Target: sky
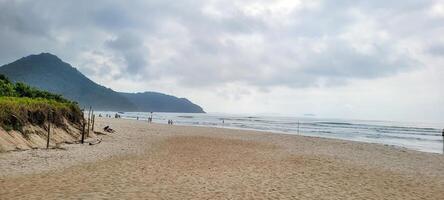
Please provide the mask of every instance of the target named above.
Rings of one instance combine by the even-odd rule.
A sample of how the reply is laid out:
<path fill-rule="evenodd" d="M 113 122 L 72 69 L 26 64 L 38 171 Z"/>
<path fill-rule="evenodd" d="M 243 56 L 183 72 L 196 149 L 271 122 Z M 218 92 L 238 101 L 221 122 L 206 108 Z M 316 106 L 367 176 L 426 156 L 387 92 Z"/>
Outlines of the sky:
<path fill-rule="evenodd" d="M 25 56 L 45 52 L 54 54 L 75 67 L 92 80 L 118 91 L 134 92 L 157 91 L 187 98 L 204 108 L 206 112 L 302 116 L 309 114 L 324 118 L 338 118 L 444 122 L 444 0 L 286 0 L 134 0 L 130 1 L 118 0 L 0 0 L 0 64 L 6 64 Z"/>

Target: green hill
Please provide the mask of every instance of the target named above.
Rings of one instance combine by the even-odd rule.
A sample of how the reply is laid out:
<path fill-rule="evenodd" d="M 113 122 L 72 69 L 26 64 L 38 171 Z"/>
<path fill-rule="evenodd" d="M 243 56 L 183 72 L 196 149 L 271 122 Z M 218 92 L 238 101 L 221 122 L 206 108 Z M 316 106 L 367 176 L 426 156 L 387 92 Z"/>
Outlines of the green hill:
<path fill-rule="evenodd" d="M 160 93 L 154 92 L 146 92 L 142 93 L 119 93 L 128 99 L 135 105 L 137 106 L 137 110 L 143 112 L 152 112 L 150 111 L 159 112 L 172 112 L 195 113 L 204 113 L 203 109 L 199 106 L 191 102 L 185 98 L 179 98 L 172 96 Z"/>
<path fill-rule="evenodd" d="M 0 67 L 0 74 L 4 74 L 13 81 L 18 82 L 23 82 L 35 87 L 54 93 L 60 94 L 66 98 L 78 102 L 80 106 L 86 107 L 93 106 L 95 110 L 114 111 L 135 111 L 170 112 L 204 112 L 202 108 L 196 105 L 184 98 L 178 98 L 173 96 L 150 92 L 133 94 L 129 93 L 121 93 L 117 92 L 93 82 L 69 64 L 64 62 L 54 55 L 47 53 L 43 53 L 36 55 L 31 55 Z"/>
<path fill-rule="evenodd" d="M 43 53 L 38 55 L 33 55 L 22 58 L 12 63 L 0 67 L 0 74 L 4 74 L 12 80 L 18 82 L 23 82 L 35 87 L 55 93 L 63 95 L 66 98 L 76 101 L 82 106 L 92 106 L 96 109 L 103 110 L 135 110 L 135 106 L 125 98 L 120 95 L 116 92 L 108 88 L 106 88 L 95 83 L 86 77 L 77 70 L 67 63 L 64 62 L 57 57 L 47 53 Z"/>

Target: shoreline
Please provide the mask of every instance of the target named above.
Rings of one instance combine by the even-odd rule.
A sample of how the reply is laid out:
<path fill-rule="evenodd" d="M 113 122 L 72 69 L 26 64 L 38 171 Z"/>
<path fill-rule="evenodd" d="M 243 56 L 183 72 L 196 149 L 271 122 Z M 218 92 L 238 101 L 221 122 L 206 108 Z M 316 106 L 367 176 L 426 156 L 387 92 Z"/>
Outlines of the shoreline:
<path fill-rule="evenodd" d="M 380 145 L 400 150 L 411 151 L 422 153 L 433 154 L 444 155 L 444 151 L 441 153 L 436 152 L 424 151 L 419 150 L 398 145 L 387 144 L 374 142 L 368 142 L 356 140 L 350 140 L 338 138 L 330 137 L 326 137 L 310 135 L 307 135 L 303 133 L 298 134 L 289 132 L 277 131 L 262 130 L 249 128 L 231 127 L 216 126 L 196 125 L 185 125 L 179 124 L 181 125 L 176 125 L 174 126 L 193 127 L 201 127 L 206 128 L 225 129 L 232 130 L 247 131 L 258 132 L 270 134 L 291 135 L 291 136 L 302 137 L 316 138 L 323 139 L 337 140 L 341 141 L 352 142 L 368 144 L 375 145 Z M 153 123 L 156 124 L 160 124 L 164 125 L 161 123 Z M 129 119 L 127 120 L 131 120 L 133 119 Z"/>
<path fill-rule="evenodd" d="M 349 119 L 310 118 L 306 119 L 302 118 L 279 117 L 267 116 L 256 116 L 252 117 L 232 115 L 195 115 L 191 114 L 184 117 L 182 113 L 157 113 L 155 122 L 164 123 L 167 119 L 171 119 L 178 124 L 189 126 L 199 126 L 247 130 L 262 131 L 296 135 L 301 134 L 308 136 L 337 139 L 370 143 L 375 143 L 399 146 L 418 151 L 443 154 L 443 147 L 444 141 L 441 135 L 442 129 L 440 128 L 443 124 L 427 124 L 418 122 L 392 121 L 364 121 Z M 121 115 L 123 118 L 134 119 L 138 117 L 144 119 L 148 113 L 126 113 Z M 300 119 L 301 125 L 300 132 L 297 124 Z M 221 123 L 224 118 L 226 123 Z"/>
<path fill-rule="evenodd" d="M 319 139 L 335 140 L 355 143 L 359 143 L 382 146 L 396 150 L 407 151 L 412 151 L 418 153 L 435 154 L 440 155 L 444 155 L 444 146 L 443 149 L 443 153 L 432 152 L 428 151 L 423 151 L 419 150 L 398 145 L 387 144 L 374 142 L 368 142 L 356 140 L 352 140 L 330 137 L 326 137 L 310 135 L 306 135 L 303 133 L 298 134 L 289 132 L 277 131 L 262 130 L 249 128 L 231 127 L 199 125 L 188 125 L 176 124 L 173 126 L 186 128 L 189 127 L 205 128 L 218 129 L 224 129 L 241 131 L 254 132 L 269 134 L 286 135 L 298 137 L 305 137 Z M 5 154 L 18 152 L 22 152 L 40 150 L 47 150 L 44 148 L 34 148 L 30 149 L 19 149 L 2 152 L 0 154 Z M 57 143 L 62 144 L 64 148 L 65 147 L 71 145 L 76 145 L 76 143 L 71 143 L 68 142 L 64 143 Z M 117 120 L 128 120 L 141 122 L 148 123 L 141 120 L 122 118 Z M 168 125 L 161 123 L 153 122 L 150 124 L 161 125 Z M 54 147 L 49 149 L 56 150 L 58 148 Z M 90 139 L 97 138 L 95 137 L 89 138 Z M 113 117 L 109 119 L 114 119 Z"/>
<path fill-rule="evenodd" d="M 385 197 L 379 194 L 391 194 L 394 199 L 417 199 L 421 198 L 436 199 L 444 194 L 444 156 L 441 155 L 381 144 L 290 134 L 197 126 L 150 124 L 146 122 L 126 119 L 97 118 L 97 127 L 111 126 L 117 133 L 100 136 L 103 142 L 97 145 L 77 144 L 61 145 L 65 149 L 49 150 L 43 149 L 4 153 L 0 156 L 0 196 L 11 198 L 27 198 L 42 195 L 55 200 L 54 191 L 65 192 L 68 196 L 62 197 L 97 197 L 95 191 L 109 198 L 143 198 L 136 195 L 146 195 L 157 198 L 181 199 L 179 193 L 191 198 L 211 198 L 222 199 L 230 196 L 240 198 L 254 197 L 255 193 L 266 197 L 288 198 L 297 194 L 308 199 L 330 195 L 340 198 L 349 197 L 348 189 L 336 184 L 340 184 L 365 184 L 355 188 L 358 192 L 355 196 L 370 198 Z M 85 181 L 91 184 L 99 184 L 96 189 L 85 194 L 75 194 L 76 189 L 68 186 L 79 181 Z M 121 196 L 127 193 L 113 193 L 117 185 L 124 191 L 135 191 L 136 196 Z M 244 194 L 228 185 L 244 184 L 248 187 L 243 189 L 252 193 Z M 22 189 L 20 194 L 3 188 L 13 188 Z M 218 188 L 222 188 L 221 195 L 212 196 Z M 199 194 L 191 194 L 189 186 L 195 189 Z M 262 190 L 273 189 L 277 192 L 263 193 Z M 45 185 L 53 190 L 43 192 Z M 165 190 L 158 191 L 159 187 L 167 187 Z M 206 186 L 205 190 L 194 186 Z M 260 185 L 265 181 L 271 184 Z M 112 173 L 112 179 L 106 175 Z M 189 182 L 185 184 L 178 180 Z"/>

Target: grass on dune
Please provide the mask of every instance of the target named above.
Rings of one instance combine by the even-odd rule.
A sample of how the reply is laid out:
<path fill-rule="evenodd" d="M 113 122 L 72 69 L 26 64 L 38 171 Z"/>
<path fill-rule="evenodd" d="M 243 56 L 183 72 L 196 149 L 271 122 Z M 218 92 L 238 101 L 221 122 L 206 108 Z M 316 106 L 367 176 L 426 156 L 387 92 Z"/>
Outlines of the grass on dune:
<path fill-rule="evenodd" d="M 63 98 L 61 95 L 51 93 L 34 88 L 22 83 L 13 83 L 4 76 L 0 74 L 0 126 L 7 130 L 21 130 L 24 125 L 29 124 L 42 126 L 47 122 L 48 118 L 57 126 L 65 126 L 65 119 L 74 124 L 80 124 L 83 114 L 79 107 L 76 103 Z"/>
<path fill-rule="evenodd" d="M 63 103 L 52 100 L 37 98 L 34 99 L 26 97 L 0 97 L 0 125 L 7 130 L 19 130 L 26 124 L 30 124 L 42 126 L 46 123 L 49 115 L 51 121 L 57 126 L 61 126 L 65 125 L 64 118 L 74 124 L 80 124 L 82 113 L 78 106 L 72 103 Z"/>

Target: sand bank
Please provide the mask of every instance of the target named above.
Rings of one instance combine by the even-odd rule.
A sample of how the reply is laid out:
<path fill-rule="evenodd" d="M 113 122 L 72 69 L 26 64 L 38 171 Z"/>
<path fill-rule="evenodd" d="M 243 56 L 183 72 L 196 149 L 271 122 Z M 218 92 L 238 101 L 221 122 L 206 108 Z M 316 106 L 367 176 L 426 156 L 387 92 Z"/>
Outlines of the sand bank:
<path fill-rule="evenodd" d="M 141 121 L 98 118 L 96 127 L 110 126 L 118 132 L 102 136 L 102 143 L 93 146 L 77 144 L 63 146 L 64 149 L 50 150 L 33 150 L 0 154 L 0 199 L 27 199 L 34 198 L 57 199 L 125 198 L 154 199 L 392 199 L 442 199 L 444 195 L 444 155 L 425 153 L 387 146 L 346 141 L 280 134 L 250 131 L 197 127 L 173 126 L 146 123 Z"/>

